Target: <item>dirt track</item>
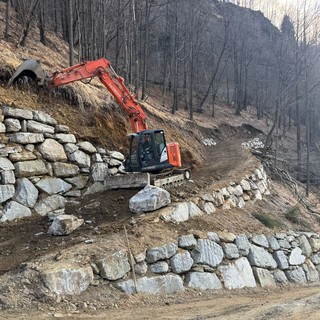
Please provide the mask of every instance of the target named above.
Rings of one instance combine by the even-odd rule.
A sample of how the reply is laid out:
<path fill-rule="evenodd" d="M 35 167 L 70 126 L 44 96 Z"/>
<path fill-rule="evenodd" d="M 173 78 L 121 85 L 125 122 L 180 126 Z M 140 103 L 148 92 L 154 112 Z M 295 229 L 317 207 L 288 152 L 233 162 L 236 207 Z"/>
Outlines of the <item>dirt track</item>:
<path fill-rule="evenodd" d="M 184 320 L 207 320 L 211 319 L 230 320 L 270 320 L 272 319 L 283 320 L 287 319 L 294 320 L 306 319 L 311 320 L 319 319 L 320 315 L 319 305 L 320 299 L 319 287 L 294 287 L 289 290 L 280 288 L 267 290 L 260 289 L 235 291 L 223 291 L 211 293 L 206 292 L 202 295 L 198 295 L 194 292 L 188 292 L 175 298 L 169 297 L 159 301 L 151 300 L 146 297 L 136 296 L 130 297 L 126 306 L 114 307 L 111 309 L 100 310 L 93 312 L 86 310 L 79 310 L 66 312 L 52 309 L 43 311 L 22 312 L 8 312 L 0 313 L 1 319 L 32 319 L 36 320 L 45 319 L 111 319 L 115 320 L 136 319 L 142 320 L 153 319 Z"/>

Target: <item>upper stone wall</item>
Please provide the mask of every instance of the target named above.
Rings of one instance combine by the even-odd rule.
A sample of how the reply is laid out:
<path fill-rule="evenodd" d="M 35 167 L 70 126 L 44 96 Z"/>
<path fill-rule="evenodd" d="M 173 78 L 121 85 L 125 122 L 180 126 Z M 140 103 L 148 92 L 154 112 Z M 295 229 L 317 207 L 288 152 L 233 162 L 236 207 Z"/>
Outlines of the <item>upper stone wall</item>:
<path fill-rule="evenodd" d="M 31 215 L 33 211 L 38 214 L 44 215 L 64 208 L 68 200 L 72 200 L 91 193 L 102 191 L 105 187 L 106 176 L 114 175 L 123 170 L 122 163 L 124 159 L 123 155 L 117 152 L 108 152 L 102 148 L 97 148 L 87 141 L 78 141 L 75 135 L 70 132 L 69 126 L 58 124 L 56 120 L 46 113 L 39 111 L 32 111 L 4 106 L 0 109 L 0 175 L 1 179 L 0 190 L 1 222 Z"/>

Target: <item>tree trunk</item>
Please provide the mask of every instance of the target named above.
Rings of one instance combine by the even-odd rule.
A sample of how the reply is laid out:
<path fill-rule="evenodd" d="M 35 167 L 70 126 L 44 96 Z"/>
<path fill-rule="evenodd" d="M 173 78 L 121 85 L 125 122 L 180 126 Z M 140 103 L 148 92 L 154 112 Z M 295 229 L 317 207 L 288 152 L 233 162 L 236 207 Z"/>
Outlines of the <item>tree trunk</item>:
<path fill-rule="evenodd" d="M 72 0 L 69 0 L 69 64 L 70 66 L 74 65 L 74 51 L 73 44 L 74 40 L 73 29 L 73 7 Z"/>
<path fill-rule="evenodd" d="M 9 24 L 10 14 L 10 10 L 11 0 L 7 0 L 6 7 L 6 19 L 5 26 L 4 39 L 7 40 L 8 40 L 9 34 Z"/>

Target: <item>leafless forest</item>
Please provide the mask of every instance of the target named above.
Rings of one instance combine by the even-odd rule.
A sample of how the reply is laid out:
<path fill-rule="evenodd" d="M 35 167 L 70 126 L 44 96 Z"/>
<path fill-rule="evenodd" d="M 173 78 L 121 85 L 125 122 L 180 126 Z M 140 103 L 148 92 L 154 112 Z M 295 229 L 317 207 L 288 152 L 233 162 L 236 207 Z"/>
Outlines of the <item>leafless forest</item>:
<path fill-rule="evenodd" d="M 319 97 L 320 93 L 319 6 L 311 0 L 301 1 L 295 6 L 287 4 L 285 8 L 276 6 L 277 1 L 154 0 L 7 0 L 6 22 L 15 14 L 21 23 L 20 37 L 14 40 L 17 46 L 27 46 L 29 31 L 35 27 L 39 29 L 40 41 L 50 47 L 47 35 L 49 31 L 59 35 L 69 43 L 70 65 L 80 61 L 104 57 L 111 61 L 116 72 L 124 77 L 134 91 L 139 93 L 139 98 L 145 99 L 151 86 L 159 86 L 161 94 L 159 100 L 170 107 L 171 113 L 177 113 L 181 109 L 187 109 L 191 121 L 195 112 L 206 112 L 215 118 L 215 105 L 222 101 L 232 107 L 237 115 L 250 106 L 255 108 L 257 117 L 271 119 L 273 124 L 266 141 L 267 147 L 272 147 L 277 158 L 277 141 L 289 131 L 296 131 L 296 173 L 298 179 L 304 177 L 309 192 L 310 151 L 318 149 L 320 138 L 320 118 Z M 12 41 L 8 22 L 3 38 Z M 272 21 L 265 17 L 262 12 L 253 10 L 262 10 Z"/>

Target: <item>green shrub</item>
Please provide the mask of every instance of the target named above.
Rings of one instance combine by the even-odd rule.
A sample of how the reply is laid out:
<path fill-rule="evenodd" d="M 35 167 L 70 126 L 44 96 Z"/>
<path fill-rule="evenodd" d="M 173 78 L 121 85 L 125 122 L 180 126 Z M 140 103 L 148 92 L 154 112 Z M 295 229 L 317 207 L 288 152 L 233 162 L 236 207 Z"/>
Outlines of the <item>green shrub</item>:
<path fill-rule="evenodd" d="M 301 224 L 302 220 L 301 222 L 300 213 L 301 215 L 300 208 L 297 206 L 291 207 L 293 208 L 288 209 L 285 215 L 286 219 L 290 221 L 295 224 Z"/>
<path fill-rule="evenodd" d="M 259 213 L 257 213 L 253 214 L 254 217 L 267 227 L 271 229 L 281 229 L 285 227 L 285 225 L 282 221 L 271 216 L 271 215 Z"/>

